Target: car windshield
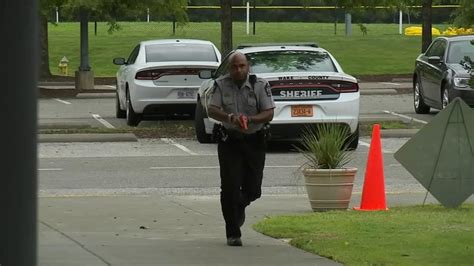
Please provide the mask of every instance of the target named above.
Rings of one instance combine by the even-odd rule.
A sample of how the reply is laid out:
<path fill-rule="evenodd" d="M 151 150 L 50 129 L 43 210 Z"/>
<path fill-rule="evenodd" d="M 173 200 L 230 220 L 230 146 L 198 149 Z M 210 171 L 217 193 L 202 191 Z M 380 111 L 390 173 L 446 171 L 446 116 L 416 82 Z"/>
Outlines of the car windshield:
<path fill-rule="evenodd" d="M 471 40 L 464 40 L 460 41 L 453 41 L 450 45 L 447 61 L 449 63 L 461 63 L 464 61 L 469 61 L 467 60 L 473 61 L 474 59 L 474 44 L 472 44 Z"/>
<path fill-rule="evenodd" d="M 271 51 L 267 52 L 257 52 L 248 54 L 252 73 L 267 73 L 290 72 L 336 72 L 336 69 L 328 53 L 316 51 Z"/>
<path fill-rule="evenodd" d="M 145 47 L 146 51 L 146 62 L 159 62 L 182 61 L 196 61 L 217 62 L 218 60 L 217 56 L 212 45 L 204 44 L 200 44 L 177 43 L 173 44 L 160 44 L 148 45 Z"/>

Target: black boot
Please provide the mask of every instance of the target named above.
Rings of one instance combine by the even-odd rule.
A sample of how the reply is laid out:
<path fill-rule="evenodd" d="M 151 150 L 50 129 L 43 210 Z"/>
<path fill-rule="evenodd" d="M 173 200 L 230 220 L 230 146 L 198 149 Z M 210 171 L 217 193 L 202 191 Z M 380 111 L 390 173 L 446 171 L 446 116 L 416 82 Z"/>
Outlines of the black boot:
<path fill-rule="evenodd" d="M 242 242 L 240 238 L 241 237 L 231 237 L 227 238 L 227 245 L 230 246 L 242 246 Z"/>

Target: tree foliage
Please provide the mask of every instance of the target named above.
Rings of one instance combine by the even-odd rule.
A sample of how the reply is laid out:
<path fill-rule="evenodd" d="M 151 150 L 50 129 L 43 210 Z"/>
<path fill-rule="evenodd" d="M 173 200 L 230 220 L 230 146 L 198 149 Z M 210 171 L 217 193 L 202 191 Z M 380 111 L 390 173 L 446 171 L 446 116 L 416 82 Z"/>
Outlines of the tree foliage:
<path fill-rule="evenodd" d="M 455 13 L 455 21 L 454 21 L 456 25 L 464 27 L 471 27 L 474 23 L 474 1 L 470 0 L 459 0 L 460 8 L 457 9 Z"/>

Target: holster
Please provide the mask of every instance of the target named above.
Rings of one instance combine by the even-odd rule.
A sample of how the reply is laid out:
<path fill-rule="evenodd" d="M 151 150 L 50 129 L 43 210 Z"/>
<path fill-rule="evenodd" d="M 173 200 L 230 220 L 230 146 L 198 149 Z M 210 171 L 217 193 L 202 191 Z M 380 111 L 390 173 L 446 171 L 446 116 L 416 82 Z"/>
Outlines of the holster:
<path fill-rule="evenodd" d="M 225 142 L 227 140 L 229 136 L 228 136 L 226 128 L 220 124 L 215 123 L 213 129 L 212 136 L 214 140 L 219 141 Z"/>
<path fill-rule="evenodd" d="M 263 132 L 264 136 L 264 140 L 268 142 L 271 138 L 270 125 L 269 123 L 265 123 L 261 131 Z"/>

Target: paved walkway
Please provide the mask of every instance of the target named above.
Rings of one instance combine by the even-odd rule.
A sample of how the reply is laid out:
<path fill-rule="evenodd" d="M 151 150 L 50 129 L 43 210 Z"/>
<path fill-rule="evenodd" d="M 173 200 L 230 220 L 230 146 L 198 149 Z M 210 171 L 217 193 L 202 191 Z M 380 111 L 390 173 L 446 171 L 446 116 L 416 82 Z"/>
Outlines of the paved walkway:
<path fill-rule="evenodd" d="M 243 227 L 243 247 L 228 247 L 225 243 L 224 223 L 221 214 L 218 196 L 163 196 L 155 195 L 133 196 L 129 195 L 82 197 L 62 197 L 40 198 L 39 203 L 39 265 L 67 266 L 72 265 L 290 265 L 337 265 L 333 261 L 305 252 L 291 246 L 287 242 L 264 236 L 254 231 L 250 226 L 268 215 L 295 213 L 300 214 L 312 212 L 303 189 L 299 195 L 273 195 L 265 196 L 248 207 L 246 223 Z M 389 207 L 397 205 L 422 204 L 424 193 L 416 194 L 398 194 L 386 195 Z M 360 194 L 354 194 L 352 205 L 359 205 Z M 428 201 L 433 202 L 431 196 Z"/>

